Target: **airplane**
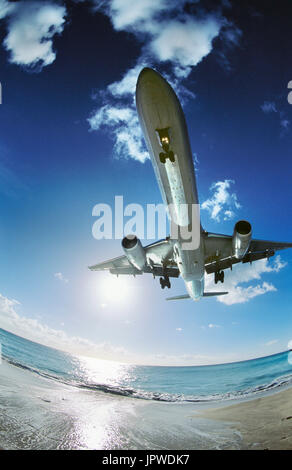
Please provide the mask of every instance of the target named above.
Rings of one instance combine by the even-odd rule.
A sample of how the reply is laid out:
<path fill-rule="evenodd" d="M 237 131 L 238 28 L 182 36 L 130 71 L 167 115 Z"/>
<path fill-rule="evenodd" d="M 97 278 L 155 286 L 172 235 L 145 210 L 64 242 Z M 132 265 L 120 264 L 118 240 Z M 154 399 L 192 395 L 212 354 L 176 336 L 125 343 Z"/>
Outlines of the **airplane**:
<path fill-rule="evenodd" d="M 156 71 L 150 68 L 144 68 L 139 75 L 136 87 L 136 107 L 140 123 L 164 203 L 174 208 L 169 218 L 180 226 L 186 225 L 191 232 L 192 227 L 199 227 L 197 245 L 192 249 L 186 249 L 186 245 L 178 230 L 176 238 L 172 236 L 143 247 L 140 240 L 134 235 L 128 235 L 121 240 L 124 255 L 89 267 L 91 271 L 107 271 L 115 275 L 139 275 L 147 273 L 160 277 L 160 284 L 162 289 L 171 287 L 170 278 L 178 278 L 180 274 L 185 283 L 187 293 L 165 299 L 170 300 L 190 299 L 198 300 L 202 297 L 209 297 L 228 294 L 228 292 L 204 292 L 204 274 L 214 273 L 215 284 L 224 282 L 224 270 L 231 268 L 238 263 L 249 263 L 274 256 L 276 251 L 292 247 L 292 243 L 287 243 L 252 239 L 252 226 L 247 220 L 240 220 L 235 224 L 233 234 L 227 235 L 207 232 L 201 227 L 199 211 L 192 218 L 188 209 L 186 221 L 180 220 L 182 204 L 190 208 L 199 204 L 193 160 L 185 117 L 179 100 L 170 84 Z"/>

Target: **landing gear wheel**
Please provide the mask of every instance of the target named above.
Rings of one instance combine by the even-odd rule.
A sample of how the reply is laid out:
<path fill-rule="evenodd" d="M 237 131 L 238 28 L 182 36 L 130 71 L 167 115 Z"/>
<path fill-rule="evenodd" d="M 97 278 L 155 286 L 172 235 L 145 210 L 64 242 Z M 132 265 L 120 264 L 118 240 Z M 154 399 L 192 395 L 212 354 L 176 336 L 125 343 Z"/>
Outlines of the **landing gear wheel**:
<path fill-rule="evenodd" d="M 160 162 L 165 164 L 167 155 L 165 153 L 161 152 L 159 155 Z"/>
<path fill-rule="evenodd" d="M 224 271 L 219 271 L 215 272 L 215 278 L 214 280 L 216 285 L 219 281 L 222 283 L 224 283 Z"/>
<path fill-rule="evenodd" d="M 165 164 L 167 157 L 171 162 L 175 162 L 175 158 L 174 153 L 173 151 L 169 151 L 165 152 L 160 152 L 159 154 L 159 158 L 161 163 Z"/>
<path fill-rule="evenodd" d="M 169 280 L 169 277 L 167 276 L 163 277 L 165 278 L 161 277 L 160 280 L 160 284 L 162 289 L 166 288 L 164 287 L 171 288 L 171 284 Z"/>
<path fill-rule="evenodd" d="M 169 151 L 168 156 L 168 157 L 171 162 L 175 162 L 174 152 L 173 151 Z"/>

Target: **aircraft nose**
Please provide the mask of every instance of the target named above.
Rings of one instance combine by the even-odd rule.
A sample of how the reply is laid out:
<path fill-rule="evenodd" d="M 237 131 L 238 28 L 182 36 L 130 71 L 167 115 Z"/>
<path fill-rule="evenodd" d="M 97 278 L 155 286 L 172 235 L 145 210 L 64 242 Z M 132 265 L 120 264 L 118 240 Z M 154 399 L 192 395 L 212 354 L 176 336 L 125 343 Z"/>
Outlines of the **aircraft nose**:
<path fill-rule="evenodd" d="M 149 67 L 145 67 L 141 70 L 140 75 L 144 75 L 145 74 L 154 72 L 154 69 L 153 69 Z"/>
<path fill-rule="evenodd" d="M 138 80 L 144 79 L 155 75 L 158 75 L 156 71 L 154 69 L 147 67 L 146 67 L 142 69 L 138 77 Z"/>
<path fill-rule="evenodd" d="M 159 79 L 161 79 L 162 78 L 159 73 L 152 69 L 148 67 L 144 67 L 146 68 L 143 68 L 138 77 L 137 84 L 137 89 L 143 86 L 147 83 L 151 83 L 159 81 Z"/>

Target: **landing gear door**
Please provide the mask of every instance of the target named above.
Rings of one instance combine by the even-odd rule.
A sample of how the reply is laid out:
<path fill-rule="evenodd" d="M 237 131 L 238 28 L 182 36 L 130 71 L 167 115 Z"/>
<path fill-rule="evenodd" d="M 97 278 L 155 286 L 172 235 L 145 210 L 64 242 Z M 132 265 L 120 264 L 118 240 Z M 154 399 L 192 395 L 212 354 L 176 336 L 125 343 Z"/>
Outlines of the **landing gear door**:
<path fill-rule="evenodd" d="M 168 128 L 160 129 L 156 129 L 156 134 L 158 138 L 159 144 L 163 149 L 166 153 L 167 152 L 169 151 L 170 141 L 170 127 L 166 127 Z"/>

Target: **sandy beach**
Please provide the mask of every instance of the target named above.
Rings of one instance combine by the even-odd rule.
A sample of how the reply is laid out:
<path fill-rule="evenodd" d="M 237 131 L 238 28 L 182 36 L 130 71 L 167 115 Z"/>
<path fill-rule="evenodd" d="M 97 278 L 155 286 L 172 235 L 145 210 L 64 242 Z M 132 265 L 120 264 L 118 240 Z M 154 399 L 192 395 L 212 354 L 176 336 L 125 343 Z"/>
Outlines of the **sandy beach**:
<path fill-rule="evenodd" d="M 199 416 L 209 419 L 223 422 L 232 427 L 236 431 L 240 433 L 242 440 L 240 447 L 243 449 L 252 449 L 287 450 L 292 449 L 292 388 L 271 395 L 226 407 L 208 409 L 200 412 Z"/>
<path fill-rule="evenodd" d="M 186 450 L 243 449 L 292 449 L 292 388 L 267 396 L 226 406 L 222 401 L 217 404 L 197 403 L 171 403 L 125 397 L 68 385 L 61 381 L 47 378 L 3 361 L 0 367 L 0 449 L 100 449 L 111 450 L 126 449 L 130 450 L 139 449 L 161 450 L 182 449 Z"/>

